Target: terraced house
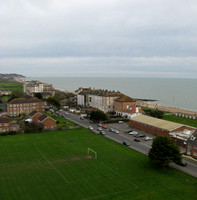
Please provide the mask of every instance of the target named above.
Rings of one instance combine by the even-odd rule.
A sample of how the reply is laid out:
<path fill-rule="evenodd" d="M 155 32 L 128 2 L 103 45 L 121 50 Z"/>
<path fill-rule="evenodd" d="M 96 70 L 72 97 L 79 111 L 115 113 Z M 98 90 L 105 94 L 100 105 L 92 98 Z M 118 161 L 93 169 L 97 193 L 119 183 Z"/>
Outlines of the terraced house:
<path fill-rule="evenodd" d="M 197 130 L 195 130 L 195 131 L 190 137 L 187 141 L 186 150 L 186 154 L 189 155 L 194 158 L 197 159 Z"/>
<path fill-rule="evenodd" d="M 27 95 L 20 98 L 16 98 L 10 101 L 7 105 L 7 109 L 9 116 L 18 116 L 22 113 L 24 113 L 28 114 L 35 110 L 38 111 L 43 112 L 45 109 L 45 105 L 46 103 L 35 97 L 27 96 Z"/>
<path fill-rule="evenodd" d="M 19 129 L 19 125 L 15 122 L 17 121 L 9 121 L 11 120 L 7 117 L 0 117 L 0 133 L 4 132 L 5 131 L 18 131 Z"/>
<path fill-rule="evenodd" d="M 114 110 L 114 100 L 120 97 L 121 95 L 122 94 L 118 91 L 113 91 L 97 89 L 85 88 L 81 88 L 78 90 L 77 97 L 77 104 L 86 107 L 91 107 L 96 108 L 104 112 L 109 112 Z"/>

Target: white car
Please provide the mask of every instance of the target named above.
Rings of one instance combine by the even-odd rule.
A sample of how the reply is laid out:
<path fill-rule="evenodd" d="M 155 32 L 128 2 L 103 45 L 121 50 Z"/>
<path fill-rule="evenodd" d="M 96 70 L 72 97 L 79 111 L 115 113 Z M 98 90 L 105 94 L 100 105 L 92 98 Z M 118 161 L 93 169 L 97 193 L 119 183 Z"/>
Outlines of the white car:
<path fill-rule="evenodd" d="M 136 131 L 133 131 L 128 134 L 130 135 L 134 135 L 134 136 L 138 134 Z"/>
<path fill-rule="evenodd" d="M 153 140 L 153 138 L 147 136 L 147 138 L 146 136 L 144 140 L 147 141 Z"/>
<path fill-rule="evenodd" d="M 114 133 L 119 134 L 119 131 L 118 130 L 114 130 Z"/>
<path fill-rule="evenodd" d="M 93 130 L 93 127 L 91 126 L 89 126 L 88 129 Z"/>

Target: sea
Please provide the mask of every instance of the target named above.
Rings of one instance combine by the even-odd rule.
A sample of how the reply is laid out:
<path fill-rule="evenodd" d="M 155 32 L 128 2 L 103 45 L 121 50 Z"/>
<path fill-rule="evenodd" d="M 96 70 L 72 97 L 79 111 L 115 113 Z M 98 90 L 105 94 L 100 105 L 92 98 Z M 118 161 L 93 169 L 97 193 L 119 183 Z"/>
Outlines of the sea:
<path fill-rule="evenodd" d="M 184 109 L 195 111 L 197 111 L 197 79 L 185 79 L 163 78 L 148 78 L 114 77 L 32 77 L 30 78 L 26 78 L 26 80 L 38 80 L 43 82 L 52 84 L 54 88 L 63 90 L 74 91 L 81 87 L 100 89 L 105 89 L 119 91 L 133 98 L 154 100 L 156 101 L 148 101 L 148 103 L 167 106 Z"/>

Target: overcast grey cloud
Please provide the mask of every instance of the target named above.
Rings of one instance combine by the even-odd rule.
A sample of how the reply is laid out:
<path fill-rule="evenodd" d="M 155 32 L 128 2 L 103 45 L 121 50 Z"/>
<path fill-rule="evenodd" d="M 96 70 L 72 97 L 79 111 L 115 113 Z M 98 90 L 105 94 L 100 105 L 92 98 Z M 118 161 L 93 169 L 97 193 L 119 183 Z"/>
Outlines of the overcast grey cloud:
<path fill-rule="evenodd" d="M 1 73 L 10 73 L 14 72 L 21 73 L 28 76 L 98 76 L 128 76 L 151 77 L 174 77 L 197 78 L 197 1 L 193 0 L 104 0 L 97 1 L 90 0 L 0 0 L 0 63 Z"/>

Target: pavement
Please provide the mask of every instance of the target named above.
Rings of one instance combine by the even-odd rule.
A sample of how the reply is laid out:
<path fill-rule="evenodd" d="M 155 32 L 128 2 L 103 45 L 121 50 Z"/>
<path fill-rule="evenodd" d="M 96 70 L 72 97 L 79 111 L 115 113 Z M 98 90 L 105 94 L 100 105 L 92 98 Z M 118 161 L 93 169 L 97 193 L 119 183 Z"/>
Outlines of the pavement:
<path fill-rule="evenodd" d="M 144 139 L 140 139 L 140 142 L 136 142 L 134 141 L 135 137 L 131 135 L 125 133 L 126 130 L 131 129 L 128 124 L 124 123 L 122 124 L 116 123 L 114 124 L 106 124 L 108 128 L 108 129 L 103 129 L 106 134 L 105 137 L 109 138 L 117 142 L 122 144 L 124 140 L 125 141 L 128 141 L 130 144 L 129 148 L 133 149 L 142 153 L 146 155 L 148 155 L 149 149 L 151 148 L 152 142 L 153 141 L 144 141 Z M 183 161 L 186 162 L 187 162 L 187 166 L 185 167 L 180 166 L 173 163 L 173 164 L 170 165 L 175 168 L 191 175 L 197 177 L 197 161 L 195 161 L 187 157 L 183 157 Z M 67 119 L 74 122 L 79 125 L 84 127 L 87 128 L 90 126 L 94 127 L 93 128 L 92 132 L 98 133 L 97 128 L 98 128 L 97 124 L 94 124 L 90 123 L 90 121 L 86 119 L 80 119 L 80 116 L 70 113 L 69 112 L 66 116 Z M 145 134 L 145 135 L 153 138 L 154 136 L 145 132 L 134 129 L 133 130 L 138 132 L 139 133 Z M 113 128 L 117 130 L 121 133 L 117 134 L 109 131 L 109 127 L 110 128 Z"/>

